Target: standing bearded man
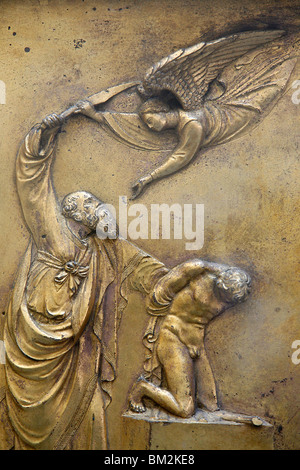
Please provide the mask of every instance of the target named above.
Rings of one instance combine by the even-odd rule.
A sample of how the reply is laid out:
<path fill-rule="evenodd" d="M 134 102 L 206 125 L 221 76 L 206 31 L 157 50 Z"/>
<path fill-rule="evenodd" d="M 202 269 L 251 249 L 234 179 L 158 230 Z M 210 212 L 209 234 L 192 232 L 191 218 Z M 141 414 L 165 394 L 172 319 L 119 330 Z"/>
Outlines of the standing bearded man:
<path fill-rule="evenodd" d="M 90 193 L 79 191 L 66 196 L 61 207 L 56 198 L 51 176 L 51 168 L 56 138 L 62 123 L 58 116 L 50 115 L 40 124 L 33 127 L 26 137 L 18 153 L 16 165 L 17 188 L 24 216 L 31 235 L 31 241 L 20 266 L 7 311 L 4 338 L 6 353 L 6 383 L 5 401 L 14 437 L 13 448 L 30 450 L 89 449 L 107 449 L 105 410 L 110 401 L 111 384 L 116 376 L 117 350 L 117 330 L 126 301 L 128 289 L 132 288 L 146 294 L 150 292 L 156 283 L 168 270 L 164 265 L 123 239 L 99 239 L 96 235 L 96 228 L 109 236 L 108 213 L 103 203 Z"/>

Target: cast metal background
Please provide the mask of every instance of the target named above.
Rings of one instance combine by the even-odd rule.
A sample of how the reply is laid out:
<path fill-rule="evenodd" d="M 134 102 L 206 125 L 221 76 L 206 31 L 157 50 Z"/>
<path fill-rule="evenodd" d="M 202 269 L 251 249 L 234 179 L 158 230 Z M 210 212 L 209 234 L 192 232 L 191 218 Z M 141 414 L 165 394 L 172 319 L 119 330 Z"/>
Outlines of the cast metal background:
<path fill-rule="evenodd" d="M 224 408 L 266 417 L 275 427 L 275 448 L 299 449 L 299 376 L 300 366 L 292 362 L 292 343 L 299 338 L 299 165 L 299 107 L 291 101 L 294 90 L 290 85 L 300 77 L 299 65 L 294 73 L 287 91 L 270 114 L 254 131 L 224 146 L 207 150 L 186 169 L 143 194 L 138 201 L 148 206 L 152 203 L 200 203 L 205 205 L 205 244 L 200 253 L 185 252 L 185 240 L 138 240 L 138 246 L 153 254 L 169 266 L 188 259 L 191 255 L 240 266 L 251 272 L 254 294 L 237 314 L 231 309 L 209 327 L 206 344 L 217 381 L 220 400 Z M 28 241 L 28 233 L 23 221 L 15 188 L 14 174 L 15 156 L 21 140 L 29 128 L 50 112 L 63 110 L 76 101 L 111 85 L 134 80 L 154 62 L 183 46 L 195 44 L 203 38 L 210 40 L 243 30 L 275 26 L 295 33 L 299 27 L 296 1 L 250 1 L 246 3 L 240 0 L 133 1 L 5 1 L 1 1 L 1 64 L 0 79 L 6 83 L 6 105 L 0 105 L 1 138 L 0 142 L 1 200 L 1 279 L 1 312 L 4 312 L 17 267 Z M 94 122 L 87 125 L 84 117 L 76 117 L 60 137 L 54 172 L 55 184 L 59 197 L 83 187 L 117 207 L 119 194 L 130 196 L 130 183 L 154 165 L 157 154 L 125 148 L 103 133 Z M 137 371 L 136 365 L 143 352 L 140 339 L 147 318 L 137 318 L 134 313 L 140 298 L 134 295 L 124 316 L 119 338 L 120 356 L 119 371 L 114 390 L 114 399 L 108 414 L 110 448 L 123 448 L 121 414 L 127 406 L 126 396 Z M 132 330 L 136 331 L 136 341 L 128 341 Z"/>

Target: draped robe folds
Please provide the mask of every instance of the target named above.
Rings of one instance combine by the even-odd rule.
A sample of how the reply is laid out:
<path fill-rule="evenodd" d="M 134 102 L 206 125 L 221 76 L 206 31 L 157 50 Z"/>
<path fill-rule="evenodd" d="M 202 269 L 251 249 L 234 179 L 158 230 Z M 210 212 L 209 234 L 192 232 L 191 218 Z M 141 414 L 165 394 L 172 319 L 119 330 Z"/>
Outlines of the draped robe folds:
<path fill-rule="evenodd" d="M 51 178 L 51 165 L 55 143 L 56 131 L 52 131 L 47 138 L 43 137 L 41 129 L 37 124 L 27 135 L 19 151 L 16 166 L 17 187 L 25 220 L 33 237 L 21 263 L 7 311 L 4 335 L 6 354 L 6 401 L 9 418 L 15 434 L 15 449 L 107 449 L 105 422 L 105 408 L 110 404 L 112 384 L 116 376 L 117 358 L 117 332 L 123 310 L 126 306 L 128 293 L 131 288 L 147 294 L 158 279 L 168 271 L 164 265 L 125 240 L 99 240 L 95 234 L 82 241 L 71 232 L 57 202 Z"/>

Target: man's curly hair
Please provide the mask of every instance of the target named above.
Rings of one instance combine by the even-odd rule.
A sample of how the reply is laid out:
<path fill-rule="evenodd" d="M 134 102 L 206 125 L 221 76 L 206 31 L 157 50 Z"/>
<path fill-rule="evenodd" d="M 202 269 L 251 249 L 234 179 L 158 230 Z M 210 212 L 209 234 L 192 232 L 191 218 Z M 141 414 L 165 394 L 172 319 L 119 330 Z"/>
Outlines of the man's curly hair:
<path fill-rule="evenodd" d="M 88 214 L 84 209 L 85 202 L 90 201 L 102 203 L 100 200 L 90 193 L 83 191 L 79 191 L 66 195 L 62 202 L 62 213 L 66 218 L 70 218 L 78 222 L 80 222 L 84 225 L 95 230 L 99 219 L 95 212 L 94 214 Z"/>

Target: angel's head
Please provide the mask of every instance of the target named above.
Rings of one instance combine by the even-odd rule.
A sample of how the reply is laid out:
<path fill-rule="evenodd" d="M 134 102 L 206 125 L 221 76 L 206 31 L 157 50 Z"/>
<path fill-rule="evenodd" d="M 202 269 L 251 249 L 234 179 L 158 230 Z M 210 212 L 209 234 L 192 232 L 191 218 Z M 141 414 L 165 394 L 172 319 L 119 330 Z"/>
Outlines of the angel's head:
<path fill-rule="evenodd" d="M 178 112 L 171 110 L 170 106 L 161 100 L 156 98 L 148 100 L 141 106 L 139 110 L 139 114 L 141 118 L 148 127 L 152 130 L 159 132 L 165 129 L 176 127 L 178 123 Z"/>

